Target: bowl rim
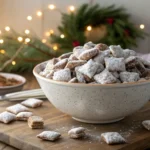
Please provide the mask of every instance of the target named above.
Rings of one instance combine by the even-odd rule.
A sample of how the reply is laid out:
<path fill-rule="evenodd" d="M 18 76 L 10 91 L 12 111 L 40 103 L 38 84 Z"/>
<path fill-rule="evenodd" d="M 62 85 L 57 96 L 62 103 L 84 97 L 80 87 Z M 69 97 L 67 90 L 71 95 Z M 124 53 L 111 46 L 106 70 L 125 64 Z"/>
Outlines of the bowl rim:
<path fill-rule="evenodd" d="M 150 84 L 150 80 L 143 81 L 137 82 L 120 83 L 116 84 L 93 84 L 77 83 L 72 83 L 60 81 L 56 81 L 51 79 L 46 78 L 42 76 L 36 71 L 38 67 L 39 68 L 42 64 L 44 64 L 49 61 L 45 61 L 43 62 L 38 64 L 33 68 L 33 72 L 34 76 L 46 81 L 56 84 L 68 86 L 70 85 L 71 86 L 84 86 L 89 87 L 93 86 L 91 87 L 95 86 L 98 87 L 96 86 L 101 87 L 124 87 L 131 86 L 135 86 L 139 85 L 138 86 L 146 84 Z"/>
<path fill-rule="evenodd" d="M 15 88 L 21 86 L 22 86 L 27 82 L 26 78 L 18 74 L 12 73 L 10 73 L 0 72 L 0 76 L 1 75 L 5 76 L 7 74 L 8 76 L 9 74 L 11 78 L 11 76 L 17 80 L 14 76 L 17 76 L 23 80 L 21 81 L 22 83 L 16 85 L 10 86 L 6 86 L 0 87 L 0 90 L 6 89 Z"/>

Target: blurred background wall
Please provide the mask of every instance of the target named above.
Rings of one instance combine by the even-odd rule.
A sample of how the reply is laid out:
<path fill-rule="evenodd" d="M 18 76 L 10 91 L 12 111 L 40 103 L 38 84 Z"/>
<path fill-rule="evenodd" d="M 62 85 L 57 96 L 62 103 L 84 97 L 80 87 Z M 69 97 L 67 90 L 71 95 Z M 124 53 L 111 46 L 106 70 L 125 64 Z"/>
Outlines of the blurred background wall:
<path fill-rule="evenodd" d="M 19 32 L 24 32 L 25 29 L 29 29 L 40 37 L 42 38 L 45 36 L 45 32 L 48 30 L 53 29 L 56 33 L 57 31 L 57 26 L 59 25 L 61 18 L 61 16 L 59 12 L 55 11 L 45 10 L 43 16 L 43 20 L 41 17 L 37 17 L 36 12 L 39 10 L 47 9 L 48 5 L 49 4 L 53 4 L 63 12 L 67 12 L 70 5 L 74 5 L 76 8 L 81 4 L 90 2 L 90 0 L 4 0 L 0 0 L 0 18 L 1 22 L 0 25 L 0 29 L 2 29 L 6 26 L 9 26 Z M 102 6 L 107 6 L 113 4 L 117 6 L 122 6 L 126 8 L 127 10 L 131 15 L 132 21 L 139 27 L 141 23 L 145 25 L 144 31 L 148 33 L 150 33 L 150 10 L 149 8 L 150 4 L 150 0 L 97 0 L 91 0 L 94 3 L 98 3 Z M 150 37 L 148 37 L 144 40 L 139 41 L 139 45 L 136 49 L 140 52 L 145 53 L 149 53 L 150 51 Z M 29 21 L 26 19 L 29 14 L 33 17 L 32 21 Z M 44 19 L 44 24 L 43 22 Z"/>

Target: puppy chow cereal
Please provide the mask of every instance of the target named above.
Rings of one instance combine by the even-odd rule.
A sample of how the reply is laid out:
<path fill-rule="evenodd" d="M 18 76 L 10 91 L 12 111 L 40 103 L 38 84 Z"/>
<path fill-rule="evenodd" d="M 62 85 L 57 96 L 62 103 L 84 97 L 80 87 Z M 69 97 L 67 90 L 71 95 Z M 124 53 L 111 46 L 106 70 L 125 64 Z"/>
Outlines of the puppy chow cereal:
<path fill-rule="evenodd" d="M 74 128 L 68 131 L 68 134 L 70 138 L 76 139 L 81 138 L 85 136 L 85 128 L 81 127 L 76 127 L 78 128 Z"/>
<path fill-rule="evenodd" d="M 99 84 L 119 84 L 131 82 L 140 82 L 145 81 L 142 79 L 149 80 L 150 78 L 150 62 L 145 60 L 139 56 L 137 56 L 137 53 L 133 50 L 128 49 L 124 49 L 119 45 L 111 45 L 109 46 L 105 44 L 101 43 L 93 44 L 95 43 L 89 42 L 81 46 L 74 47 L 72 52 L 66 53 L 57 58 L 53 58 L 52 60 L 48 61 L 46 65 L 39 74 L 44 77 L 48 79 L 72 83 L 81 83 L 88 84 L 92 83 Z"/>

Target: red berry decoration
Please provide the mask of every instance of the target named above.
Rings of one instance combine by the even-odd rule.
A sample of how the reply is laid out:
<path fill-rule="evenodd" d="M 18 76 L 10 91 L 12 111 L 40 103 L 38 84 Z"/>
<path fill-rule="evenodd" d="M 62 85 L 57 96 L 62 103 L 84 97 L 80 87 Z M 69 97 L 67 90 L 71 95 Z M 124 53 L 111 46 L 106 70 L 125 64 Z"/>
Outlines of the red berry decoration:
<path fill-rule="evenodd" d="M 125 29 L 124 32 L 125 36 L 129 36 L 130 35 L 130 31 L 127 29 Z"/>
<path fill-rule="evenodd" d="M 79 46 L 80 44 L 80 42 L 78 41 L 73 41 L 73 44 L 72 42 L 73 47 Z"/>
<path fill-rule="evenodd" d="M 108 18 L 107 21 L 108 24 L 112 25 L 114 21 L 114 18 Z"/>

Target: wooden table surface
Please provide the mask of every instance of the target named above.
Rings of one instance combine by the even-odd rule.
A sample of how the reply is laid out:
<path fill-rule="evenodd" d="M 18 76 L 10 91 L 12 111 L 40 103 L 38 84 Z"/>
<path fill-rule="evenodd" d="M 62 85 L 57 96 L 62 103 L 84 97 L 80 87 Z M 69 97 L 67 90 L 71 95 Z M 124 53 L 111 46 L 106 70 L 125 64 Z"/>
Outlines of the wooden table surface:
<path fill-rule="evenodd" d="M 22 122 L 15 122 L 9 125 L 0 124 L 0 139 L 4 139 L 2 141 L 17 147 L 24 150 L 68 150 L 66 149 L 73 150 L 130 150 L 144 150 L 150 148 L 150 132 L 144 129 L 141 124 L 142 120 L 150 119 L 150 102 L 143 108 L 138 112 L 132 115 L 117 123 L 110 124 L 104 125 L 96 125 L 81 123 L 74 120 L 69 116 L 59 111 L 51 105 L 48 101 L 44 101 L 43 107 L 31 111 L 36 114 L 40 115 L 44 118 L 45 122 L 45 130 L 54 130 L 59 132 L 62 134 L 62 138 L 55 142 L 42 141 L 36 138 L 36 135 L 44 130 L 33 130 L 29 129 L 26 123 Z M 127 139 L 128 143 L 127 144 L 110 146 L 106 144 L 100 140 L 100 134 L 103 132 L 107 132 L 109 131 L 116 131 L 123 135 Z M 87 137 L 81 140 L 74 140 L 69 138 L 67 134 L 68 130 L 73 127 L 77 127 L 78 126 L 82 126 L 86 128 L 87 133 Z M 38 85 L 34 78 L 30 75 L 31 76 L 25 76 L 28 78 L 28 82 L 25 87 L 25 89 L 29 89 L 38 88 Z M 0 150 L 16 150 L 16 148 L 11 147 L 3 143 L 0 143 Z M 6 109 L 4 108 L 13 104 L 8 102 L 0 102 L 0 112 Z"/>

